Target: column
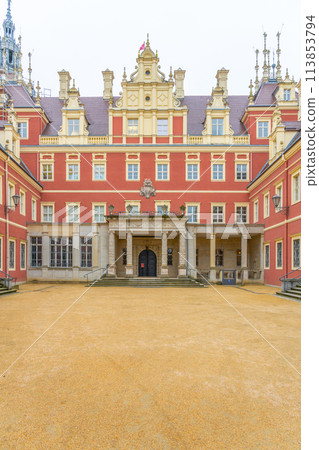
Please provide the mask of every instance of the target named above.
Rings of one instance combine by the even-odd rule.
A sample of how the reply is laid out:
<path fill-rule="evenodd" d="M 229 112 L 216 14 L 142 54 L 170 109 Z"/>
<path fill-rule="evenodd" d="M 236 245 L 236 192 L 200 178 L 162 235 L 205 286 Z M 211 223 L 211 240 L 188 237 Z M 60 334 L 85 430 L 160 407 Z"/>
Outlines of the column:
<path fill-rule="evenodd" d="M 115 257 L 115 232 L 109 230 L 108 235 L 108 276 L 110 277 L 114 277 L 116 276 Z"/>
<path fill-rule="evenodd" d="M 162 234 L 162 256 L 161 273 L 161 277 L 166 277 L 168 276 L 167 257 L 167 231 L 164 231 Z"/>
<path fill-rule="evenodd" d="M 243 283 L 248 282 L 248 261 L 247 246 L 247 242 L 248 238 L 247 235 L 242 235 L 241 238 L 241 263 L 242 277 L 242 281 L 245 282 Z"/>
<path fill-rule="evenodd" d="M 189 263 L 188 268 L 188 276 L 196 279 L 197 277 L 196 256 L 196 233 L 195 231 L 193 232 L 189 232 L 188 237 L 189 237 L 188 242 L 188 259 Z M 199 278 L 201 278 L 200 275 Z"/>
<path fill-rule="evenodd" d="M 73 233 L 72 238 L 73 249 L 72 252 L 72 278 L 74 281 L 78 281 L 79 279 L 80 256 L 80 241 L 79 230 L 79 226 L 74 224 L 72 228 Z"/>
<path fill-rule="evenodd" d="M 133 239 L 131 231 L 128 231 L 126 237 L 126 245 L 127 257 L 126 272 L 126 276 L 129 277 L 133 277 L 133 266 L 132 261 L 133 263 L 132 250 L 132 239 Z"/>
<path fill-rule="evenodd" d="M 180 232 L 179 237 L 179 260 L 178 273 L 178 277 L 186 277 L 186 262 L 187 264 L 186 257 L 186 241 L 184 232 Z"/>
<path fill-rule="evenodd" d="M 101 224 L 99 229 L 100 233 L 99 236 L 98 249 L 99 259 L 98 266 L 102 268 L 106 268 L 107 264 L 107 245 L 108 240 L 107 233 L 107 227 L 104 223 L 102 226 Z"/>
<path fill-rule="evenodd" d="M 264 281 L 264 236 L 262 233 L 260 236 L 260 281 Z"/>
<path fill-rule="evenodd" d="M 43 231 L 42 234 L 42 278 L 45 280 L 49 278 L 50 257 L 51 252 L 50 251 L 50 239 L 48 231 Z"/>
<path fill-rule="evenodd" d="M 169 111 L 168 126 L 169 140 L 169 144 L 172 144 L 173 142 L 173 111 Z"/>
<path fill-rule="evenodd" d="M 216 272 L 216 235 L 214 234 L 213 233 L 210 237 L 210 281 L 215 283 L 217 281 Z"/>

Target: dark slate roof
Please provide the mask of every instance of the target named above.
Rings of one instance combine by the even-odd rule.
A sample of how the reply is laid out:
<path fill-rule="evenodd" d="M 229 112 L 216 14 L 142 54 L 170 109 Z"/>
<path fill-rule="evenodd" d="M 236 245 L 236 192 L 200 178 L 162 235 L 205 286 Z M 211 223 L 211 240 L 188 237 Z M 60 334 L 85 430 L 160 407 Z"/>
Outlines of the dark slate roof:
<path fill-rule="evenodd" d="M 271 82 L 264 82 L 260 87 L 256 95 L 254 102 L 255 105 L 271 105 L 275 103 L 276 101 L 276 97 L 275 99 L 274 93 L 278 85 L 277 83 Z"/>
<path fill-rule="evenodd" d="M 0 151 L 2 151 L 4 153 L 18 166 L 31 178 L 42 188 L 43 188 L 42 184 L 38 181 L 27 166 L 20 157 L 20 163 L 7 152 L 1 144 L 0 145 Z"/>
<path fill-rule="evenodd" d="M 287 146 L 284 150 L 284 151 L 280 153 L 276 159 L 270 164 L 268 160 L 253 180 L 249 183 L 247 187 L 251 186 L 260 176 L 264 173 L 277 161 L 282 157 L 282 154 L 285 154 L 300 138 L 301 140 L 301 131 L 298 131 L 293 137 Z"/>
<path fill-rule="evenodd" d="M 22 107 L 26 108 L 31 107 L 35 107 L 35 104 L 29 93 L 23 85 L 6 85 L 6 90 L 13 100 L 14 104 L 14 107 L 18 107 L 16 108 Z"/>
<path fill-rule="evenodd" d="M 285 125 L 286 130 L 293 130 L 300 131 L 301 129 L 301 122 L 299 121 L 286 121 L 282 123 Z"/>
<path fill-rule="evenodd" d="M 242 116 L 243 116 L 248 105 L 248 97 L 244 95 L 236 96 L 229 96 L 228 99 L 230 110 L 230 123 L 235 135 L 248 134 L 247 129 L 241 121 Z"/>

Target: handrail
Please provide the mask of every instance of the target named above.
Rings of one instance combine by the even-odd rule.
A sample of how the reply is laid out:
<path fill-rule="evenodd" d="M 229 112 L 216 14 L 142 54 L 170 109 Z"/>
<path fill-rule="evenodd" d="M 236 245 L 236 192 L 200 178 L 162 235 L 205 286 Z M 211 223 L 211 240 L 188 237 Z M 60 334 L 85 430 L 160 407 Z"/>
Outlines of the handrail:
<path fill-rule="evenodd" d="M 86 277 L 87 281 L 87 285 L 88 283 L 88 277 L 92 274 L 96 272 L 101 272 L 102 270 L 102 274 L 98 277 L 101 278 L 103 276 L 104 272 L 107 273 L 108 269 L 108 264 L 106 268 L 99 268 L 91 271 L 83 275 L 83 277 Z"/>
<path fill-rule="evenodd" d="M 1 280 L 5 283 L 7 288 L 10 289 L 13 284 L 15 284 L 17 277 L 13 277 L 13 276 L 1 270 L 0 269 L 0 273 L 4 274 L 6 276 L 4 277 L 0 277 L 0 281 Z"/>
<path fill-rule="evenodd" d="M 290 274 L 301 270 L 301 265 L 300 267 L 284 275 L 279 278 L 279 281 L 282 281 L 282 279 L 286 279 L 286 276 L 287 278 L 289 274 L 290 276 Z M 298 277 L 298 278 L 302 278 L 300 277 L 302 276 Z"/>

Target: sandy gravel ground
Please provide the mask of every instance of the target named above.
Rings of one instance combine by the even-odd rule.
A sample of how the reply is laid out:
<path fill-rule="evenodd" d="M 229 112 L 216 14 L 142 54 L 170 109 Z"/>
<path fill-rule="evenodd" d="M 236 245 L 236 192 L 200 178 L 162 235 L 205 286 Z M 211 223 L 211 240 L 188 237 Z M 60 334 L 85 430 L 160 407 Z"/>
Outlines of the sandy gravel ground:
<path fill-rule="evenodd" d="M 213 288 L 201 289 L 163 288 L 159 289 L 109 288 L 92 288 L 39 340 L 0 379 L 0 449 L 9 449 L 300 449 L 300 376 L 247 322 L 245 318 L 300 372 L 300 304 L 272 296 L 276 289 L 263 286 L 247 286 L 243 289 L 222 286 L 217 289 L 244 317 L 238 314 Z M 0 299 L 0 373 L 4 372 L 86 289 L 83 285 L 58 285 L 28 284 L 21 287 L 18 293 Z"/>

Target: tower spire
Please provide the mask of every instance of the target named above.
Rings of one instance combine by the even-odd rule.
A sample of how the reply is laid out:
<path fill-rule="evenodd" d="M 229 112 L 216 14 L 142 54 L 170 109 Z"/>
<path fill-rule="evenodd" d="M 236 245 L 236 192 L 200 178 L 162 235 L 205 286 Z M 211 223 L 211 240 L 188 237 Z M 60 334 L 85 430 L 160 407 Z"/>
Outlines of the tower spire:
<path fill-rule="evenodd" d="M 259 51 L 260 50 L 256 49 L 256 62 L 255 69 L 256 73 L 255 84 L 255 95 L 257 92 L 259 84 L 259 80 L 258 76 L 259 70 L 258 59 Z"/>
<path fill-rule="evenodd" d="M 263 33 L 264 39 L 264 47 L 263 51 L 264 57 L 263 72 L 263 76 L 262 81 L 268 81 L 268 71 L 267 58 L 268 52 L 266 42 L 267 37 L 267 33 L 265 32 Z"/>
<path fill-rule="evenodd" d="M 280 45 L 280 37 L 281 33 L 279 32 L 278 31 L 277 36 L 278 46 L 276 51 L 277 55 L 276 75 L 277 81 L 281 81 L 282 79 L 281 73 L 280 56 L 281 52 Z"/>
<path fill-rule="evenodd" d="M 29 52 L 28 56 L 29 58 L 29 66 L 28 70 L 29 74 L 29 80 L 27 86 L 28 91 L 31 96 L 33 95 L 33 88 L 31 76 L 32 72 L 31 61 L 32 54 Z"/>

